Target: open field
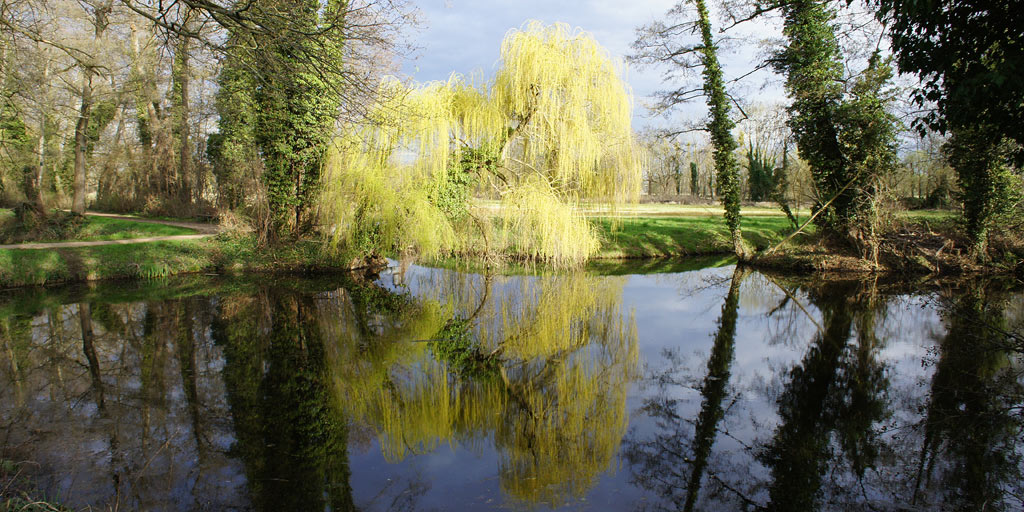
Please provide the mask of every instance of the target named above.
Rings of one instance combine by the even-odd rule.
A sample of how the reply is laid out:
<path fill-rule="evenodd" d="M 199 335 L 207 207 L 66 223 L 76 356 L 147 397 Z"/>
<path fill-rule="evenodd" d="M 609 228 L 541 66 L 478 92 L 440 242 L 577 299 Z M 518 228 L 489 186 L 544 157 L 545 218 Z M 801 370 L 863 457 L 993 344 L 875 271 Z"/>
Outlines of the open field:
<path fill-rule="evenodd" d="M 724 220 L 721 216 L 694 216 L 620 217 L 616 218 L 596 217 L 591 220 L 599 230 L 603 242 L 598 258 L 613 259 L 655 258 L 723 254 L 732 254 L 732 247 Z M 756 250 L 763 250 L 780 241 L 792 231 L 792 226 L 785 216 L 755 216 L 751 215 L 743 220 L 741 229 L 745 241 Z"/>

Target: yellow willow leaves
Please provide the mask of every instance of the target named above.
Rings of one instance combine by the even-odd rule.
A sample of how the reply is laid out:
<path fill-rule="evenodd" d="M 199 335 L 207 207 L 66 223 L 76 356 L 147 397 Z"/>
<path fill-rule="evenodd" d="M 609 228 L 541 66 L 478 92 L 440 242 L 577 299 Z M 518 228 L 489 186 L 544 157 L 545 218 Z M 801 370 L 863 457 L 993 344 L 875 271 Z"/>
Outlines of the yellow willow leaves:
<path fill-rule="evenodd" d="M 502 43 L 500 68 L 492 86 L 491 97 L 510 118 L 525 124 L 516 128 L 520 144 L 506 148 L 518 154 L 518 165 L 521 175 L 531 170 L 546 176 L 555 187 L 565 188 L 567 193 L 614 202 L 635 199 L 639 193 L 640 177 L 631 128 L 631 97 L 619 68 L 604 49 L 587 33 L 580 30 L 572 31 L 565 23 L 547 26 L 532 20 L 520 31 L 511 31 Z"/>
<path fill-rule="evenodd" d="M 393 462 L 412 454 L 429 452 L 445 441 L 478 450 L 492 439 L 499 453 L 502 489 L 523 501 L 556 503 L 585 494 L 603 471 L 610 470 L 628 423 L 626 396 L 629 384 L 635 376 L 638 358 L 636 327 L 632 315 L 624 315 L 620 304 L 624 278 L 600 278 L 577 275 L 483 279 L 479 276 L 451 273 L 439 276 L 431 274 L 429 283 L 421 283 L 429 296 L 419 300 L 413 316 L 439 315 L 434 319 L 411 318 L 407 323 L 376 319 L 379 329 L 369 334 L 350 328 L 334 329 L 324 338 L 333 337 L 341 346 L 352 347 L 331 357 L 335 387 L 343 409 L 357 422 L 367 424 L 376 431 L 384 456 Z M 473 377 L 457 376 L 431 353 L 427 344 L 401 340 L 393 334 L 429 336 L 423 326 L 439 326 L 453 316 L 473 320 L 469 331 L 484 355 L 499 358 L 498 372 Z M 369 367 L 365 361 L 370 354 L 381 355 Z M 391 349 L 373 348 L 380 343 L 404 347 Z"/>
<path fill-rule="evenodd" d="M 578 208 L 562 200 L 545 180 L 531 177 L 524 180 L 520 186 L 509 191 L 502 197 L 501 220 L 502 230 L 498 238 L 503 246 L 510 247 L 512 252 L 533 259 L 546 260 L 557 265 L 566 265 L 587 260 L 599 250 L 600 242 L 594 229 Z"/>
<path fill-rule="evenodd" d="M 631 97 L 619 67 L 589 34 L 558 23 L 550 27 L 532 21 L 521 30 L 510 31 L 502 45 L 500 69 L 492 81 L 453 75 L 449 80 L 408 87 L 393 80 L 382 87 L 370 124 L 347 127 L 326 160 L 322 216 L 329 227 L 333 245 L 358 248 L 366 242 L 383 251 L 415 251 L 426 256 L 480 249 L 460 246 L 472 230 L 489 230 L 482 237 L 496 241 L 491 252 L 567 265 L 580 263 L 595 253 L 598 242 L 578 210 L 579 200 L 590 200 L 612 204 L 636 200 L 640 190 L 640 154 L 635 148 L 631 126 Z M 481 173 L 477 191 L 500 195 L 512 211 L 503 213 L 503 223 L 453 223 L 431 202 L 432 192 L 445 188 L 450 178 L 449 167 L 469 150 L 495 155 L 495 168 L 469 170 Z"/>

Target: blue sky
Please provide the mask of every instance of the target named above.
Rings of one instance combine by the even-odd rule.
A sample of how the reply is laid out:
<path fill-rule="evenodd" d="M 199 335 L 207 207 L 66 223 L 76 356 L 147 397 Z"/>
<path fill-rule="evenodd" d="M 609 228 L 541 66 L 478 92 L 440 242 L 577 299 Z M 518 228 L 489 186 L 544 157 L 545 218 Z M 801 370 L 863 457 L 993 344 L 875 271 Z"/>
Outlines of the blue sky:
<path fill-rule="evenodd" d="M 521 27 L 527 20 L 536 19 L 548 24 L 562 22 L 588 31 L 614 56 L 621 58 L 628 54 L 637 27 L 659 18 L 675 3 L 671 0 L 589 0 L 572 2 L 552 0 L 419 0 L 416 4 L 421 13 L 423 28 L 411 37 L 420 50 L 418 58 L 405 63 L 403 71 L 417 81 L 445 80 L 453 72 L 467 74 L 481 70 L 488 77 L 492 76 L 499 56 L 500 44 L 508 30 Z M 700 101 L 680 111 L 674 120 L 650 119 L 644 105 L 655 91 L 670 86 L 661 82 L 662 70 L 629 68 L 627 78 L 634 95 L 634 127 L 665 126 L 702 116 L 704 111 Z M 753 45 L 745 45 L 738 51 L 725 51 L 721 56 L 727 77 L 744 73 L 753 67 L 757 52 Z M 758 91 L 764 76 L 760 79 L 751 82 L 741 95 L 769 101 L 782 101 L 782 95 L 776 86 L 764 91 Z M 770 34 L 770 27 L 759 26 L 748 29 Z"/>

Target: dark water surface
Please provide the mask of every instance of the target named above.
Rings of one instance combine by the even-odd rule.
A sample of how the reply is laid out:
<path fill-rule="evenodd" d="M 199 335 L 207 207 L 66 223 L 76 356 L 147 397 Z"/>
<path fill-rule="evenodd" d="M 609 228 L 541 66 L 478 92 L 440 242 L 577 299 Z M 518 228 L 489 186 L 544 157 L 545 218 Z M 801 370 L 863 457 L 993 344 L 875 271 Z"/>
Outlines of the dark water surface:
<path fill-rule="evenodd" d="M 168 510 L 470 510 L 475 509 L 664 510 L 1018 510 L 1024 507 L 1024 297 L 1015 283 L 977 280 L 920 287 L 882 281 L 777 278 L 727 267 L 657 275 L 486 276 L 412 266 L 405 272 L 390 271 L 374 282 L 341 275 L 310 279 L 275 277 L 236 279 L 204 277 L 0 293 L 0 492 L 26 491 L 76 508 Z"/>

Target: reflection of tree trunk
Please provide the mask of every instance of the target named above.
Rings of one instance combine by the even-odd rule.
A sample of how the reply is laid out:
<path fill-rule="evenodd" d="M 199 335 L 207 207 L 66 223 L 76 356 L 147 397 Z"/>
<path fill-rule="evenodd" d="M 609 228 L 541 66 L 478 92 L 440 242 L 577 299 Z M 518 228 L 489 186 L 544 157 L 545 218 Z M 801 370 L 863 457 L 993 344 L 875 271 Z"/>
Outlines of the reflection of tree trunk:
<path fill-rule="evenodd" d="M 840 294 L 837 301 L 819 305 L 825 317 L 825 330 L 814 341 L 801 363 L 789 372 L 790 380 L 779 399 L 780 426 L 765 454 L 766 462 L 772 471 L 769 510 L 814 510 L 827 460 L 830 424 L 826 405 L 835 391 L 837 374 L 841 364 L 841 358 L 853 324 L 853 315 L 844 297 Z"/>
<path fill-rule="evenodd" d="M 699 493 L 702 478 L 708 463 L 708 459 L 716 437 L 718 424 L 724 415 L 723 402 L 726 397 L 731 365 L 733 361 L 740 286 L 746 272 L 737 266 L 733 274 L 728 294 L 724 303 L 710 358 L 708 362 L 708 372 L 701 387 L 703 401 L 696 425 L 693 446 L 693 464 L 687 488 L 687 495 L 684 509 L 688 512 L 693 510 Z"/>
<path fill-rule="evenodd" d="M 307 312 L 316 310 L 310 299 L 271 291 L 262 293 L 235 317 L 227 318 L 224 300 L 212 324 L 214 342 L 223 347 L 226 363 L 224 377 L 237 440 L 233 452 L 244 462 L 255 510 L 354 510 L 347 451 L 347 420 L 337 408 L 328 389 L 324 345 L 316 318 Z"/>
<path fill-rule="evenodd" d="M 13 350 L 13 333 L 10 327 L 10 319 L 0 320 L 0 343 L 2 343 L 4 351 L 8 358 L 10 365 L 11 375 L 15 392 L 15 396 L 16 404 L 20 406 L 24 404 L 24 394 L 23 385 L 20 368 L 15 352 Z"/>
<path fill-rule="evenodd" d="M 98 359 L 94 343 L 94 334 L 92 326 L 91 311 L 91 306 L 87 303 L 79 303 L 79 314 L 83 347 L 83 351 L 88 362 L 89 371 L 91 378 L 97 404 L 100 410 L 103 410 L 105 406 L 104 399 L 104 392 Z"/>
<path fill-rule="evenodd" d="M 1021 430 L 1021 418 L 1015 418 L 1006 404 L 1019 402 L 1024 394 L 1024 387 L 1012 373 L 1004 371 L 1010 363 L 1005 344 L 1006 321 L 1003 303 L 984 289 L 982 284 L 961 292 L 945 310 L 948 332 L 939 344 L 940 354 L 932 382 L 914 497 L 915 505 L 922 497 L 921 480 L 931 481 L 937 460 L 948 459 L 949 463 L 936 465 L 944 471 L 935 490 L 946 503 L 942 508 L 961 510 L 999 510 L 1006 504 L 1005 488 L 1008 483 L 1021 481 L 1021 468 L 1011 456 L 1015 449 L 1014 433 Z M 925 503 L 921 505 L 938 507 L 938 503 Z"/>
<path fill-rule="evenodd" d="M 196 297 L 182 299 L 181 318 L 177 347 L 177 353 L 183 388 L 191 421 L 192 430 L 197 452 L 201 460 L 202 452 L 200 413 L 201 406 L 198 396 L 196 343 L 195 339 L 196 331 L 194 323 L 195 317 L 198 313 L 196 306 Z"/>

